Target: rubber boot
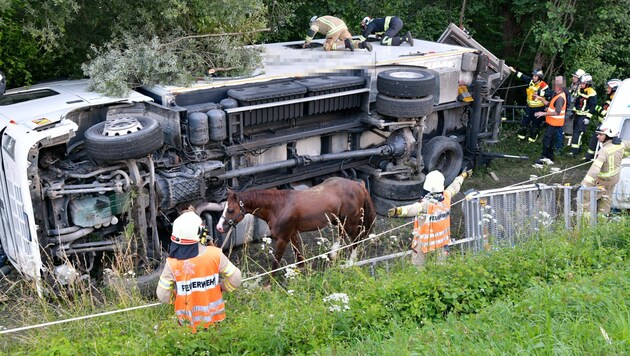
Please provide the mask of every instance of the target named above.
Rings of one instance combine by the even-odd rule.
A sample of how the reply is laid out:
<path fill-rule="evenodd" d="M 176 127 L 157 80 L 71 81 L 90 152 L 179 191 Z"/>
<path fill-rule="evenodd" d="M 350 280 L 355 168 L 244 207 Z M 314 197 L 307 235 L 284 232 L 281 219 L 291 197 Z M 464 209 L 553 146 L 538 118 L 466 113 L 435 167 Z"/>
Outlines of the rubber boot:
<path fill-rule="evenodd" d="M 344 40 L 345 48 L 351 50 L 349 51 L 354 51 L 354 46 L 351 38 L 348 38 Z"/>
<path fill-rule="evenodd" d="M 412 35 L 410 31 L 407 31 L 403 38 L 403 40 L 409 44 L 411 46 L 415 45 L 414 44 L 414 41 Z"/>
<path fill-rule="evenodd" d="M 365 41 L 361 42 L 360 42 L 358 46 L 361 49 L 366 49 L 370 52 L 372 52 L 373 48 L 371 44 L 369 42 Z"/>

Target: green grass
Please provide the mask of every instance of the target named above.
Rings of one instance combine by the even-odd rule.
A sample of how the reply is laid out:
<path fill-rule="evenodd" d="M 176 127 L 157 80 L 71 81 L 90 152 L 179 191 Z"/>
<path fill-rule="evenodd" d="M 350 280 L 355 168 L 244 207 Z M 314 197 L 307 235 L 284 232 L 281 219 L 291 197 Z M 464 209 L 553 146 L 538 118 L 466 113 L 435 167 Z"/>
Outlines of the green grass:
<path fill-rule="evenodd" d="M 553 230 L 520 246 L 473 256 L 455 256 L 443 265 L 431 264 L 420 270 L 403 261 L 390 264 L 389 271 L 379 267 L 374 277 L 366 269 L 356 268 L 341 270 L 336 267 L 273 284 L 270 290 L 255 286 L 227 296 L 228 319 L 213 330 L 193 335 L 176 325 L 171 307 L 163 306 L 3 336 L 0 340 L 0 349 L 9 354 L 189 354 L 206 352 L 210 354 L 435 354 L 562 353 L 618 354 L 626 349 L 630 331 L 627 305 L 629 285 L 630 223 L 624 222 L 603 224 L 596 229 L 575 235 Z M 19 323 L 29 324 L 149 302 L 134 293 L 128 293 L 126 299 L 113 290 L 106 302 L 94 305 L 86 298 L 73 310 L 65 301 L 59 304 L 17 300 L 12 309 L 16 318 L 28 311 Z M 333 293 L 345 293 L 348 297 L 347 309 L 342 301 L 328 301 Z M 601 334 L 600 325 L 613 340 L 608 344 Z"/>

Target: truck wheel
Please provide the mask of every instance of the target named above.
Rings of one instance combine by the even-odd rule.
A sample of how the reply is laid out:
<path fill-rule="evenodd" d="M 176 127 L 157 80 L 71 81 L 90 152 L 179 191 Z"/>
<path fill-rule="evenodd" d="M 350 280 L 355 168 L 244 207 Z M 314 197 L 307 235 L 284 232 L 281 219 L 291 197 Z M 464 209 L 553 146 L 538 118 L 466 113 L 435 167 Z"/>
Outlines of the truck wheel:
<path fill-rule="evenodd" d="M 372 193 L 372 200 L 374 204 L 377 214 L 383 216 L 387 216 L 387 211 L 391 208 L 403 206 L 412 204 L 419 201 L 418 199 L 408 200 L 395 200 L 381 197 Z"/>
<path fill-rule="evenodd" d="M 111 119 L 94 125 L 85 131 L 84 138 L 88 155 L 95 160 L 110 161 L 122 160 L 141 157 L 157 150 L 163 145 L 163 131 L 156 119 L 148 117 L 127 117 Z"/>
<path fill-rule="evenodd" d="M 438 136 L 431 139 L 423 148 L 422 153 L 426 172 L 437 170 L 441 172 L 445 178 L 445 184 L 450 184 L 457 176 L 461 169 L 463 161 L 463 150 L 460 144 L 453 139 L 443 136 Z"/>
<path fill-rule="evenodd" d="M 378 93 L 376 101 L 376 110 L 379 114 L 396 118 L 411 118 L 427 116 L 433 112 L 433 97 L 429 96 L 415 99 L 403 99 L 395 98 Z"/>
<path fill-rule="evenodd" d="M 396 200 L 405 200 L 418 199 L 426 194 L 423 189 L 423 180 L 399 180 L 383 177 L 374 177 L 374 178 L 370 187 L 372 194 L 385 198 Z"/>
<path fill-rule="evenodd" d="M 379 73 L 377 79 L 377 89 L 380 94 L 386 95 L 391 97 L 408 98 L 414 98 L 425 97 L 433 94 L 435 90 L 436 79 L 434 74 L 425 70 L 401 68 L 399 69 L 388 70 Z"/>

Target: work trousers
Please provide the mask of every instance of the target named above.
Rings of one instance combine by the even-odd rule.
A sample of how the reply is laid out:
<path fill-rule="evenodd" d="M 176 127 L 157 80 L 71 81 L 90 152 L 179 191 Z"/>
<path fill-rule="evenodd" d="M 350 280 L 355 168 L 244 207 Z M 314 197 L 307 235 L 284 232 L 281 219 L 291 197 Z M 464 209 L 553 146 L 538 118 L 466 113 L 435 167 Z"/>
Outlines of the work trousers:
<path fill-rule="evenodd" d="M 598 142 L 597 133 L 593 133 L 593 134 L 590 139 L 587 153 L 585 157 L 585 158 L 589 159 L 589 160 L 594 158 L 595 152 L 596 151 Z"/>
<path fill-rule="evenodd" d="M 585 116 L 575 115 L 573 125 L 573 130 L 571 142 L 571 153 L 575 154 L 579 153 L 580 149 L 582 136 L 586 129 L 586 125 L 584 124 Z"/>
<path fill-rule="evenodd" d="M 554 148 L 558 140 L 562 143 L 562 139 L 558 136 L 559 133 L 562 134 L 562 126 L 556 126 L 546 125 L 545 133 L 543 137 L 543 142 L 542 157 L 547 158 L 554 161 Z"/>
<path fill-rule="evenodd" d="M 525 110 L 525 114 L 522 119 L 521 124 L 521 128 L 518 133 L 519 139 L 525 139 L 528 134 L 528 138 L 529 142 L 535 142 L 539 134 L 540 128 L 543 122 L 544 117 L 535 117 L 534 113 L 538 112 L 545 111 L 545 107 L 532 108 L 528 106 Z"/>
<path fill-rule="evenodd" d="M 395 35 L 399 33 L 403 26 L 403 21 L 399 18 L 395 16 L 390 21 L 389 28 L 385 31 L 381 40 L 381 45 L 398 46 L 402 43 L 401 37 Z"/>
<path fill-rule="evenodd" d="M 324 48 L 326 51 L 337 50 L 345 50 L 345 45 L 344 41 L 347 39 L 352 37 L 351 33 L 346 29 L 341 30 L 330 36 L 326 37 L 326 40 L 324 44 Z M 354 39 L 353 44 L 357 49 L 359 41 Z"/>
<path fill-rule="evenodd" d="M 606 214 L 610 213 L 613 195 L 613 193 L 615 186 L 619 180 L 618 176 L 616 179 L 606 180 L 597 180 L 594 185 L 601 188 L 597 193 L 596 197 L 597 201 L 597 210 L 599 214 Z M 583 210 L 585 214 L 589 214 L 590 197 L 591 193 L 588 191 L 584 191 Z"/>

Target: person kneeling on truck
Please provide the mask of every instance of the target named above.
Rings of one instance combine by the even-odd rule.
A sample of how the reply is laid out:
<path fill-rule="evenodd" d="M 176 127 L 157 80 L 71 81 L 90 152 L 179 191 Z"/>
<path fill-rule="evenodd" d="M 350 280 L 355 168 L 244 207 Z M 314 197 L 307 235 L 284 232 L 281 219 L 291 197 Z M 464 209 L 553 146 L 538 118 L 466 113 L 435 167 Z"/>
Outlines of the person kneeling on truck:
<path fill-rule="evenodd" d="M 472 169 L 461 173 L 445 191 L 444 186 L 445 178 L 440 171 L 433 171 L 426 175 L 423 187 L 428 193 L 420 201 L 410 205 L 389 209 L 388 217 L 415 217 L 412 246 L 412 263 L 417 266 L 422 266 L 425 262 L 425 254 L 431 251 L 438 250 L 438 259 L 442 260 L 445 256 L 445 251 L 443 247 L 450 243 L 450 210 L 452 197 L 459 192 L 464 179 L 472 175 Z"/>
<path fill-rule="evenodd" d="M 219 247 L 205 246 L 207 231 L 202 223 L 202 219 L 195 212 L 189 211 L 182 214 L 174 221 L 169 254 L 156 291 L 158 299 L 163 303 L 169 303 L 174 300 L 175 313 L 180 325 L 188 325 L 194 334 L 198 327 L 207 328 L 217 322 L 224 320 L 226 316 L 222 291 L 232 291 L 241 285 L 241 271 L 228 260 Z"/>
<path fill-rule="evenodd" d="M 362 33 L 359 39 L 362 42 L 366 41 L 368 36 L 371 34 L 376 34 L 379 39 L 381 45 L 390 46 L 398 46 L 406 42 L 412 47 L 414 43 L 411 33 L 408 31 L 402 36 L 397 36 L 403 26 L 403 22 L 398 16 L 389 16 L 382 18 L 377 18 L 373 19 L 367 15 L 361 22 Z"/>
<path fill-rule="evenodd" d="M 324 49 L 327 51 L 348 49 L 352 52 L 356 46 L 361 49 L 366 49 L 371 52 L 373 48 L 372 45 L 366 42 L 361 42 L 356 40 L 352 40 L 352 36 L 343 20 L 332 16 L 324 16 L 320 17 L 314 16 L 310 18 L 310 27 L 303 45 L 303 48 L 308 48 L 314 37 L 318 32 L 326 36 L 326 40 L 324 44 Z"/>

